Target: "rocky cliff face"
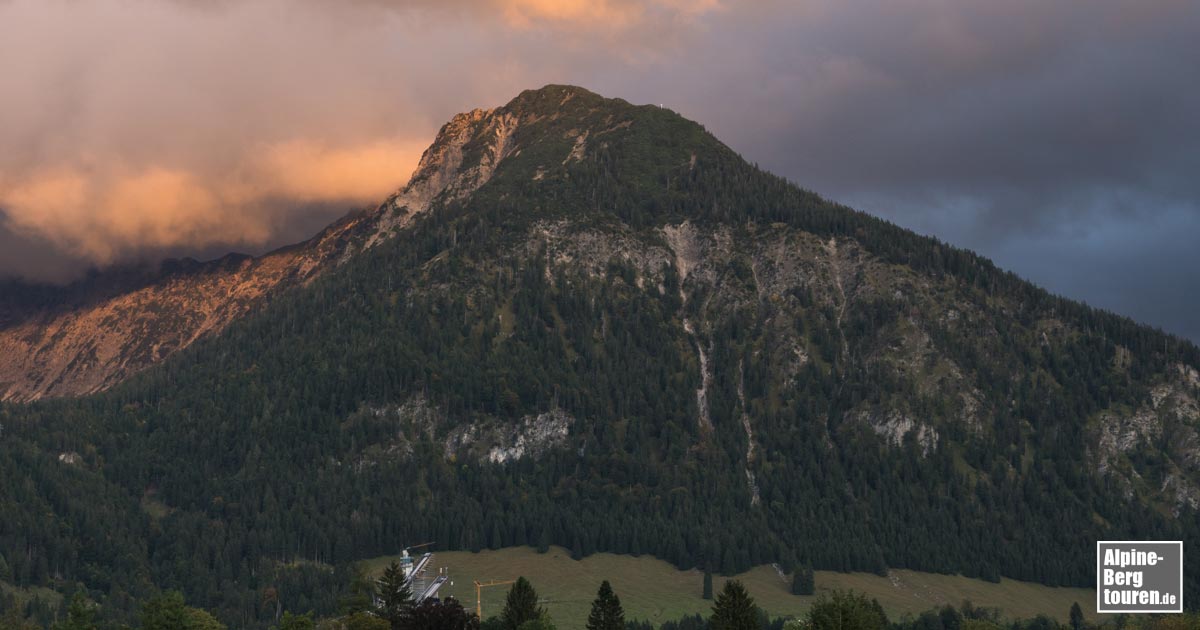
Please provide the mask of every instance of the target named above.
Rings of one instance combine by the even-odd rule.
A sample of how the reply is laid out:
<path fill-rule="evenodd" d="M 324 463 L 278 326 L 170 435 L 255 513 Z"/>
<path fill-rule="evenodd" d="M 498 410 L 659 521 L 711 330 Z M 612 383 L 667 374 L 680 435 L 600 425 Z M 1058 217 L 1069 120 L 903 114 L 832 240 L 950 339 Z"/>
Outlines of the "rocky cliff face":
<path fill-rule="evenodd" d="M 49 396 L 76 396 L 103 390 L 191 345 L 198 338 L 222 330 L 228 323 L 250 311 L 279 290 L 308 281 L 347 249 L 352 234 L 364 223 L 365 217 L 353 217 L 334 225 L 312 241 L 257 258 L 231 257 L 183 271 L 166 271 L 146 281 L 143 286 L 79 303 L 25 312 L 20 319 L 0 329 L 0 400 L 27 401 Z"/>
<path fill-rule="evenodd" d="M 1092 424 L 1093 455 L 1098 474 L 1117 478 L 1128 497 L 1137 494 L 1159 494 L 1174 515 L 1178 516 L 1183 509 L 1200 509 L 1200 402 L 1200 375 L 1195 368 L 1176 363 L 1147 394 L 1145 403 L 1136 409 L 1122 408 L 1109 409 L 1100 414 Z M 1160 460 L 1161 466 L 1152 477 L 1131 463 L 1131 459 Z"/>
<path fill-rule="evenodd" d="M 304 284 L 357 252 L 386 240 L 436 203 L 464 198 L 488 180 L 498 163 L 512 151 L 511 136 L 518 122 L 513 114 L 494 110 L 477 110 L 457 116 L 444 127 L 422 158 L 408 184 L 373 211 L 354 213 L 332 225 L 310 240 L 257 257 L 231 255 L 217 261 L 168 266 L 114 291 L 98 290 L 94 285 L 113 284 L 104 273 L 67 288 L 42 290 L 41 305 L 21 308 L 10 306 L 0 315 L 0 400 L 21 402 L 48 397 L 77 396 L 102 391 L 165 359 L 250 312 L 281 291 Z"/>
<path fill-rule="evenodd" d="M 552 409 L 542 413 L 525 415 L 516 422 L 508 422 L 492 416 L 478 416 L 465 423 L 462 418 L 450 418 L 420 394 L 399 405 L 362 409 L 346 420 L 353 424 L 371 424 L 381 429 L 390 437 L 382 443 L 366 445 L 354 458 L 353 465 L 361 469 L 391 460 L 412 458 L 420 443 L 437 444 L 447 462 L 462 461 L 504 464 L 524 458 L 536 458 L 553 449 L 562 448 L 569 444 L 569 433 L 576 420 L 560 409 Z"/>

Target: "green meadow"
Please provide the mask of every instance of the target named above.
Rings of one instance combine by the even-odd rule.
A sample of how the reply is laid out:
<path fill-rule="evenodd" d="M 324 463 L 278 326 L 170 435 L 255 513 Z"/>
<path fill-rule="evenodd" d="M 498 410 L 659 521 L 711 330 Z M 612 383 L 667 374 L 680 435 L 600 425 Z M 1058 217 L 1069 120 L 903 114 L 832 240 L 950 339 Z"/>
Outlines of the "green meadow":
<path fill-rule="evenodd" d="M 431 571 L 445 567 L 452 580 L 439 595 L 457 597 L 468 609 L 476 606 L 473 581 L 510 580 L 522 575 L 531 580 L 556 624 L 563 630 L 582 628 L 600 581 L 609 579 L 622 602 L 628 618 L 658 623 L 697 613 L 708 615 L 712 603 L 702 599 L 702 572 L 695 570 L 682 571 L 657 558 L 600 553 L 575 561 L 566 550 L 555 546 L 542 555 L 529 546 L 478 552 L 436 552 Z M 963 577 L 894 569 L 885 577 L 867 573 L 816 572 L 817 595 L 809 598 L 790 594 L 790 576 L 781 576 L 772 566 L 760 566 L 738 576 L 762 608 L 774 616 L 802 616 L 816 596 L 834 589 L 854 589 L 879 600 L 890 617 L 897 618 L 947 604 L 959 605 L 966 599 L 978 606 L 999 607 L 1008 618 L 1025 618 L 1045 613 L 1065 622 L 1071 604 L 1078 601 L 1090 618 L 1094 618 L 1095 590 L 1052 587 L 1005 579 L 998 583 Z M 500 612 L 508 586 L 496 586 L 483 589 L 482 605 L 484 618 Z M 398 556 L 376 558 L 367 562 L 369 570 L 376 573 Z M 714 576 L 714 590 L 718 592 L 727 577 Z"/>

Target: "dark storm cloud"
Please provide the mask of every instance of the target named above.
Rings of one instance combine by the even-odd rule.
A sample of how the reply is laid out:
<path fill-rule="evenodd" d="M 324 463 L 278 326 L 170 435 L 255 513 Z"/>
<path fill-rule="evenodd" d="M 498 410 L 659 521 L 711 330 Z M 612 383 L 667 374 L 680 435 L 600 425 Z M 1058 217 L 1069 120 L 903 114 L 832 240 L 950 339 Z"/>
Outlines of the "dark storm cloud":
<path fill-rule="evenodd" d="M 522 89 L 551 82 L 576 84 L 636 102 L 662 103 L 702 123 L 749 159 L 818 192 L 977 251 L 1051 289 L 1200 340 L 1200 253 L 1191 244 L 1200 234 L 1199 74 L 1200 4 L 1180 1 L 784 1 L 470 0 L 443 2 L 228 0 L 100 0 L 87 4 L 50 0 L 0 1 L 0 90 L 11 97 L 0 107 L 0 211 L 7 217 L 0 247 L 21 234 L 36 248 L 71 252 L 56 264 L 117 260 L 146 251 L 197 252 L 223 246 L 261 248 L 279 244 L 342 204 L 366 203 L 399 184 L 439 124 L 457 111 L 503 103 Z M 39 267 L 7 255 L 0 262 L 9 273 L 36 274 Z"/>
<path fill-rule="evenodd" d="M 727 46 L 708 46 L 700 64 L 672 80 L 669 87 L 687 95 L 682 106 L 747 156 L 811 189 L 981 253 L 1052 290 L 1200 340 L 1200 232 L 1200 79 L 1192 60 L 1200 58 L 1200 5 L 1179 2 L 973 3 L 910 2 L 807 5 L 806 10 L 741 20 L 727 26 Z"/>

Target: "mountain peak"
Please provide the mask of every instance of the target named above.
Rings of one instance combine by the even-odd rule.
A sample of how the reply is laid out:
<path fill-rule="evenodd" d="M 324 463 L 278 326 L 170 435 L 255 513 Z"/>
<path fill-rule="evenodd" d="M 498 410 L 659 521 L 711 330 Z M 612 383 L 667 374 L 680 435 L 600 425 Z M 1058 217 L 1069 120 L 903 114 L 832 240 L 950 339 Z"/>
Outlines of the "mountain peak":
<path fill-rule="evenodd" d="M 494 189 L 512 190 L 535 182 L 541 187 L 569 180 L 574 166 L 603 154 L 609 160 L 620 160 L 620 170 L 604 167 L 640 192 L 656 195 L 659 191 L 647 191 L 695 169 L 698 156 L 741 160 L 697 124 L 669 110 L 650 105 L 635 106 L 622 99 L 606 98 L 579 86 L 551 84 L 538 89 L 525 90 L 502 106 L 460 113 L 445 124 L 423 156 L 407 185 L 381 205 L 380 236 L 370 241 L 376 243 L 415 216 L 441 204 L 463 201 L 497 177 L 505 181 Z"/>
<path fill-rule="evenodd" d="M 544 150 L 560 154 L 557 159 L 560 166 L 582 158 L 592 126 L 609 123 L 632 107 L 621 99 L 607 99 L 580 87 L 567 85 L 548 85 L 539 89 L 525 90 L 503 106 L 487 109 L 478 108 L 455 115 L 440 130 L 432 144 L 424 153 L 408 184 L 391 196 L 380 208 L 379 230 L 368 241 L 368 246 L 376 244 L 420 214 L 439 204 L 465 199 L 489 181 L 504 161 L 529 146 L 539 156 Z M 543 175 L 547 166 L 539 166 Z M 535 172 L 530 178 L 541 179 Z"/>
<path fill-rule="evenodd" d="M 541 88 L 524 90 L 505 105 L 505 108 L 514 111 L 538 111 L 549 113 L 560 109 L 569 102 L 575 99 L 590 105 L 597 105 L 605 102 L 620 103 L 626 103 L 619 99 L 609 99 L 579 86 L 560 84 L 549 84 Z"/>

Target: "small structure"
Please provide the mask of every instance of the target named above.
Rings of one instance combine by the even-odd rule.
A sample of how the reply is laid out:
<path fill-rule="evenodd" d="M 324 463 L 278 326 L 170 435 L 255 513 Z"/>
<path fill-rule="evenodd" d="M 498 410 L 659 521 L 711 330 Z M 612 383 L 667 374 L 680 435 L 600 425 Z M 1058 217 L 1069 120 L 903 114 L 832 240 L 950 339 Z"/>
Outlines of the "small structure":
<path fill-rule="evenodd" d="M 418 604 L 429 598 L 435 597 L 438 591 L 449 580 L 446 568 L 439 568 L 436 576 L 432 579 L 427 578 L 426 574 L 433 557 L 433 552 L 426 552 L 417 560 L 410 554 L 410 550 L 432 545 L 434 543 L 425 543 L 404 548 L 399 563 L 405 579 L 405 583 L 409 588 L 412 594 L 414 603 Z"/>
<path fill-rule="evenodd" d="M 481 588 L 500 585 L 511 584 L 515 582 L 515 580 L 493 580 L 486 582 L 482 582 L 475 580 L 474 582 L 476 594 L 476 613 L 478 618 L 482 621 L 481 592 Z"/>

